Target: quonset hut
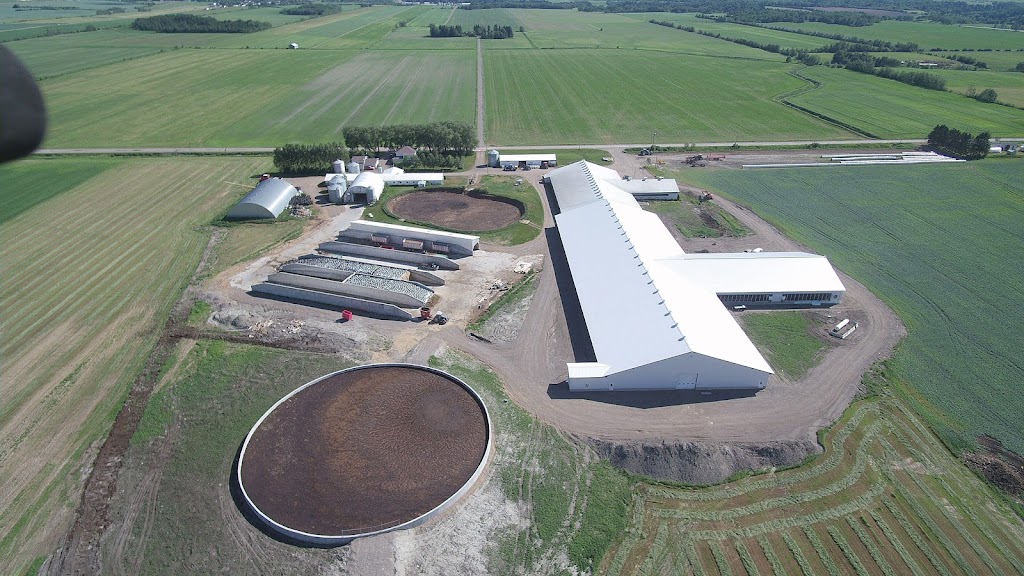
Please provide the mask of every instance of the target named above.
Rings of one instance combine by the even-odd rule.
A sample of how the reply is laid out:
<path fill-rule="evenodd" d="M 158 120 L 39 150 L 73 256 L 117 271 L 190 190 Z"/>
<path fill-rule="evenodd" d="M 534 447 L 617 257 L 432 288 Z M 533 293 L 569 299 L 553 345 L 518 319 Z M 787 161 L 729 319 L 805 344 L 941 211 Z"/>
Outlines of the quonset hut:
<path fill-rule="evenodd" d="M 803 253 L 723 255 L 686 255 L 656 214 L 643 210 L 632 195 L 614 184 L 622 179 L 612 170 L 582 161 L 551 172 L 546 179 L 553 189 L 559 211 L 555 219 L 597 361 L 568 364 L 569 389 L 579 391 L 694 389 L 763 390 L 773 371 L 723 304 L 720 294 L 773 294 L 778 289 L 804 294 L 829 293 L 828 304 L 838 303 L 844 288 L 825 258 Z"/>
<path fill-rule="evenodd" d="M 291 198 L 299 194 L 293 185 L 284 180 L 277 178 L 272 178 L 262 181 L 248 194 L 227 212 L 226 219 L 273 219 L 279 216 L 287 207 Z"/>

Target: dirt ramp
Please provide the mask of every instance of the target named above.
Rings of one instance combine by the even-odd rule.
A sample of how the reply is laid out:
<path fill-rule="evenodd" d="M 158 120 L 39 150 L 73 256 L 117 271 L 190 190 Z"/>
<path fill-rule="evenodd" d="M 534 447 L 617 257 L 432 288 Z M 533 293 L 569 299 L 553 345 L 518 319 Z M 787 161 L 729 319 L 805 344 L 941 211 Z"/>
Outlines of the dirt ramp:
<path fill-rule="evenodd" d="M 589 443 L 601 457 L 608 459 L 612 464 L 627 471 L 662 480 L 699 485 L 721 483 L 738 472 L 797 465 L 809 456 L 821 453 L 822 449 L 817 443 L 806 441 L 776 442 L 764 444 L 734 444 L 691 442 L 679 443 L 618 443 L 595 439 L 590 439 Z"/>

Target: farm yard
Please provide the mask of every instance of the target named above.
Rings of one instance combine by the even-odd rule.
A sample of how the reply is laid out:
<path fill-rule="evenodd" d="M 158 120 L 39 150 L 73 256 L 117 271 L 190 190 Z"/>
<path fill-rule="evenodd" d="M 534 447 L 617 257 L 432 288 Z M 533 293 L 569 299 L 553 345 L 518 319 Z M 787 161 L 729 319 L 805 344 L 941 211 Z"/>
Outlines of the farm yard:
<path fill-rule="evenodd" d="M 510 178 L 481 166 L 446 175 L 446 186 L 474 185 L 478 197 L 452 193 L 467 204 L 424 201 L 445 193 L 386 188 L 380 202 L 360 214 L 379 221 L 455 228 L 485 221 L 477 278 L 449 287 L 511 303 L 500 314 L 523 316 L 494 339 L 457 318 L 446 326 L 410 323 L 399 328 L 369 316 L 339 324 L 336 313 L 252 296 L 234 283 L 236 272 L 338 231 L 325 225 L 358 217 L 351 207 L 314 206 L 315 222 L 288 216 L 275 223 L 225 224 L 220 218 L 273 164 L 268 156 L 122 157 L 107 155 L 28 159 L 0 166 L 0 287 L 2 376 L 0 422 L 0 573 L 54 572 L 68 538 L 98 451 L 134 382 L 157 382 L 128 451 L 91 551 L 106 573 L 228 572 L 289 573 L 457 573 L 950 574 L 1024 574 L 1020 501 L 999 495 L 958 461 L 986 456 L 987 433 L 1022 454 L 1019 343 L 1013 312 L 1024 278 L 1009 262 L 1023 250 L 1020 160 L 1001 158 L 955 165 L 768 171 L 736 170 L 737 161 L 673 172 L 671 152 L 641 159 L 625 147 L 656 142 L 689 152 L 691 142 L 806 142 L 868 138 L 921 139 L 937 124 L 1009 139 L 1024 137 L 1024 75 L 1009 71 L 1024 59 L 1022 33 L 921 22 L 885 21 L 862 27 L 780 22 L 775 30 L 666 12 L 625 14 L 512 8 L 465 10 L 445 6 L 353 5 L 323 17 L 285 16 L 277 6 L 218 8 L 178 1 L 154 5 L 144 15 L 178 12 L 267 21 L 273 28 L 249 34 L 166 34 L 130 29 L 137 12 L 93 16 L 107 3 L 32 0 L 61 10 L 0 7 L 0 42 L 24 60 L 41 85 L 50 117 L 45 148 L 263 147 L 342 140 L 342 127 L 456 121 L 479 124 L 481 146 L 557 153 L 560 166 L 582 157 L 637 177 L 646 170 L 714 191 L 722 203 L 650 203 L 681 241 L 706 246 L 757 243 L 767 225 L 724 199 L 741 202 L 869 288 L 899 314 L 909 333 L 893 355 L 868 373 L 858 400 L 818 437 L 825 452 L 792 469 L 742 470 L 724 485 L 696 488 L 624 473 L 569 430 L 577 403 L 540 392 L 562 410 L 533 416 L 519 386 L 557 383 L 574 342 L 562 331 L 571 308 L 548 270 L 558 265 L 537 171 Z M 444 518 L 384 540 L 331 550 L 297 548 L 269 538 L 238 509 L 228 473 L 245 432 L 275 399 L 314 376 L 351 365 L 386 361 L 427 363 L 459 375 L 483 395 L 497 427 L 496 454 L 485 480 Z M 665 20 L 734 38 L 812 51 L 834 42 L 798 30 L 916 43 L 934 53 L 877 53 L 909 61 L 968 56 L 987 62 L 990 70 L 928 70 L 946 80 L 949 92 L 932 91 L 828 66 L 805 66 L 783 55 L 647 22 Z M 846 346 L 819 333 L 825 312 L 747 313 L 737 316 L 786 386 L 822 367 L 818 359 Z M 512 39 L 429 38 L 431 24 L 512 26 Z M 498 290 L 516 257 L 542 262 L 517 292 Z M 626 451 L 652 435 L 652 426 L 614 424 Z M 245 339 L 266 317 L 278 322 L 276 348 Z M 746 420 L 729 401 L 701 402 L 684 408 Z M 699 435 L 725 449 L 734 448 L 717 416 Z M 1004 105 L 985 104 L 961 95 L 993 87 Z M 186 322 L 171 307 L 200 296 Z M 842 411 L 841 406 L 806 429 L 807 437 Z M 663 441 L 649 459 L 673 458 Z M 508 213 L 490 210 L 497 196 Z"/>
<path fill-rule="evenodd" d="M 0 271 L 0 306 L 4 311 L 3 326 L 4 387 L 0 391 L 0 482 L 5 488 L 0 498 L 0 525 L 4 526 L 0 557 L 27 560 L 52 553 L 52 544 L 66 531 L 78 504 L 82 481 L 128 390 L 150 353 L 172 304 L 178 299 L 201 258 L 209 236 L 199 229 L 238 197 L 238 189 L 224 182 L 243 182 L 270 166 L 264 158 L 173 159 L 127 160 L 38 160 L 0 169 L 0 176 L 12 171 L 20 193 L 43 197 L 65 161 L 88 176 L 67 190 L 4 220 L 0 227 L 4 248 Z"/>
<path fill-rule="evenodd" d="M 950 166 L 861 167 L 764 171 L 683 171 L 675 177 L 711 189 L 750 206 L 795 239 L 829 256 L 835 264 L 873 289 L 902 317 L 910 332 L 886 367 L 914 408 L 951 448 L 972 449 L 979 434 L 991 434 L 1017 453 L 1024 452 L 1024 435 L 1019 425 L 1019 415 L 1024 409 L 1018 387 L 1024 376 L 1015 351 L 1018 346 L 1015 323 L 1007 321 L 1007 303 L 1016 301 L 1024 278 L 1018 268 L 1006 265 L 1006 256 L 1024 250 L 1024 240 L 1016 223 L 1024 216 L 1020 162 L 1007 158 Z"/>

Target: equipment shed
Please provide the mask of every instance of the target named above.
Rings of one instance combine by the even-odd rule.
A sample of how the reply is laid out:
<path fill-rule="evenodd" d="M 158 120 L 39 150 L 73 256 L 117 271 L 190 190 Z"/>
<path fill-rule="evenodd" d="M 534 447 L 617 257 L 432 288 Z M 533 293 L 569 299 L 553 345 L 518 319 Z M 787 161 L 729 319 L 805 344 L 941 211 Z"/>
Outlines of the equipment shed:
<path fill-rule="evenodd" d="M 341 233 L 345 236 L 362 239 L 368 239 L 372 236 L 382 236 L 388 238 L 388 243 L 400 247 L 406 240 L 425 241 L 424 246 L 428 251 L 466 255 L 472 255 L 473 251 L 479 247 L 479 236 L 415 227 L 375 222 L 363 220 L 356 220 L 351 223 L 348 229 Z M 447 248 L 442 250 L 440 244 Z"/>
<path fill-rule="evenodd" d="M 349 188 L 349 192 L 357 203 L 360 199 L 359 196 L 365 197 L 365 204 L 372 205 L 378 201 L 383 191 L 384 186 L 384 182 L 380 175 L 373 172 L 363 172 L 356 177 L 352 182 Z"/>
<path fill-rule="evenodd" d="M 277 178 L 270 178 L 260 182 L 253 190 L 228 211 L 225 219 L 274 219 L 288 207 L 290 199 L 298 194 L 294 186 L 284 180 Z"/>
<path fill-rule="evenodd" d="M 524 167 L 528 166 L 532 168 L 552 167 L 557 165 L 556 154 L 527 154 L 513 155 L 499 154 L 499 166 L 503 167 L 507 166 Z"/>

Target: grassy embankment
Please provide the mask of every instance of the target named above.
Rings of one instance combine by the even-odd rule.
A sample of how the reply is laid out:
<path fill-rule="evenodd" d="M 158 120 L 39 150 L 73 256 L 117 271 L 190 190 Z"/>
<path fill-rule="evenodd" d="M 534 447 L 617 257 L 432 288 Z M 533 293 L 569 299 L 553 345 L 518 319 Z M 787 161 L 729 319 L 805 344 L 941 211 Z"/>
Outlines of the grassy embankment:
<path fill-rule="evenodd" d="M 482 241 L 505 245 L 516 245 L 525 243 L 537 237 L 542 229 L 544 214 L 543 204 L 535 188 L 526 182 L 519 186 L 514 185 L 516 177 L 502 176 L 484 176 L 472 190 L 482 191 L 492 196 L 511 199 L 523 203 L 526 209 L 521 220 L 499 230 L 483 232 L 450 229 L 449 231 L 473 233 L 479 235 Z M 414 189 L 388 187 L 378 202 L 364 211 L 363 218 L 385 223 L 417 225 L 435 229 L 446 229 L 429 223 L 399 218 L 388 211 L 387 204 L 397 196 L 418 191 Z M 454 186 L 457 181 L 453 180 L 446 187 Z"/>

